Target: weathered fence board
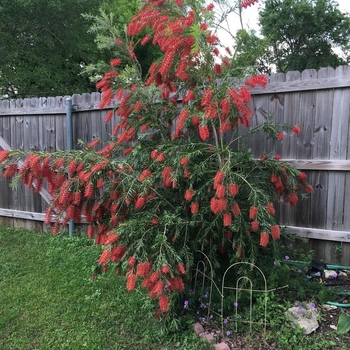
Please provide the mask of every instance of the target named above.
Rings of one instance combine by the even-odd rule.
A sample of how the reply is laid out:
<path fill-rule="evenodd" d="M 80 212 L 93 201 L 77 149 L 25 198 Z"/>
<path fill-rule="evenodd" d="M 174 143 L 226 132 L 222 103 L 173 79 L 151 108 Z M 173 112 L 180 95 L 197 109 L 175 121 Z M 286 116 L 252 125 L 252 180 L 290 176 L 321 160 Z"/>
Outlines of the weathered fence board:
<path fill-rule="evenodd" d="M 335 69 L 327 67 L 319 70 L 307 70 L 300 72 L 277 73 L 270 76 L 268 85 L 265 89 L 257 88 L 251 90 L 252 100 L 251 105 L 254 111 L 252 126 L 256 125 L 271 115 L 277 122 L 300 126 L 302 131 L 300 135 L 292 135 L 284 130 L 284 140 L 277 141 L 260 132 L 256 135 L 248 137 L 243 146 L 252 149 L 253 154 L 258 160 L 263 153 L 278 154 L 295 167 L 307 173 L 314 190 L 307 200 L 302 201 L 294 209 L 281 202 L 277 210 L 282 224 L 289 226 L 292 232 L 311 239 L 307 247 L 315 249 L 318 257 L 331 262 L 350 264 L 350 217 L 347 210 L 350 206 L 350 128 L 350 66 L 342 66 Z M 0 100 L 0 147 L 24 150 L 53 151 L 66 149 L 66 96 L 9 100 Z M 77 147 L 79 139 L 87 143 L 95 139 L 107 140 L 120 117 L 115 116 L 109 125 L 103 122 L 106 111 L 114 106 L 99 110 L 100 93 L 72 95 L 73 113 L 73 147 Z M 42 222 L 49 197 L 45 193 L 35 194 L 20 183 L 14 188 L 9 188 L 9 180 L 0 177 L 0 223 L 8 223 L 12 220 L 29 220 Z M 335 254 L 335 245 L 341 246 L 343 255 Z"/>

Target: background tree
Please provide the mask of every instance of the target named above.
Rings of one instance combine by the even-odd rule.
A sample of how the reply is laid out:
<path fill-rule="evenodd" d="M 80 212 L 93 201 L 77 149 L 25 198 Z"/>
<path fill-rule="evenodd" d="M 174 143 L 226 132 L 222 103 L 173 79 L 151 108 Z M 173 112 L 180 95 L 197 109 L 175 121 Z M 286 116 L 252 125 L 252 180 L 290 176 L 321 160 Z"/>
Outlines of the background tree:
<path fill-rule="evenodd" d="M 273 58 L 272 62 L 276 65 L 278 71 L 285 72 L 292 70 L 302 70 L 310 68 L 318 69 L 324 66 L 336 67 L 341 64 L 345 64 L 346 60 L 332 50 L 336 47 L 346 51 L 350 37 L 350 18 L 347 14 L 340 11 L 336 2 L 332 0 L 265 0 L 265 5 L 259 13 L 259 17 L 262 35 L 266 38 L 267 42 L 273 53 Z"/>
<path fill-rule="evenodd" d="M 113 11 L 121 31 L 140 4 L 140 0 L 124 1 L 108 1 L 98 2 L 86 0 L 59 0 L 55 1 L 33 0 L 29 1 L 19 0 L 2 0 L 0 7 L 0 50 L 1 54 L 0 69 L 0 96 L 6 95 L 10 97 L 47 96 L 67 95 L 95 91 L 95 85 L 84 72 L 84 67 L 102 60 L 108 63 L 110 55 L 106 50 L 100 50 L 95 42 L 95 34 L 89 31 L 92 23 L 87 17 L 83 18 L 82 13 L 89 13 L 97 16 L 100 8 L 106 12 Z"/>

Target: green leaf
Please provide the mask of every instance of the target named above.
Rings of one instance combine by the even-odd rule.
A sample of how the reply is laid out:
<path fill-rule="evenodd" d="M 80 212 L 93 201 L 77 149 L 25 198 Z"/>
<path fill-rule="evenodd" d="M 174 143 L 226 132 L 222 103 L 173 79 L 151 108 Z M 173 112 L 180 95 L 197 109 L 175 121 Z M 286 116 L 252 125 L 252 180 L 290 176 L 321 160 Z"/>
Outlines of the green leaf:
<path fill-rule="evenodd" d="M 335 294 L 328 291 L 324 289 L 322 289 L 318 294 L 318 298 L 321 304 L 324 304 L 329 301 L 335 301 L 336 296 Z"/>
<path fill-rule="evenodd" d="M 341 313 L 338 322 L 337 329 L 337 333 L 340 334 L 346 334 L 350 329 L 350 318 L 347 314 L 343 313 Z"/>

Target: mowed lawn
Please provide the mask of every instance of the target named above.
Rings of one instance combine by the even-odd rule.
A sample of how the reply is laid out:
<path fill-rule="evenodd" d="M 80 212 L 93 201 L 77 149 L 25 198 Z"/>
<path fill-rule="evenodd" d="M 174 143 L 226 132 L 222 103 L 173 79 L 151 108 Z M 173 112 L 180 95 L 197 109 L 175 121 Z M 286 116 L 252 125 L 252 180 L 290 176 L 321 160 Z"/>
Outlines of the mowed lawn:
<path fill-rule="evenodd" d="M 0 350 L 19 350 L 40 349 L 44 350 L 67 349 L 77 350 L 82 349 L 97 350 L 120 349 L 138 349 L 142 350 L 179 349 L 193 350 L 208 349 L 207 344 L 201 342 L 190 327 L 186 330 L 168 334 L 153 316 L 154 310 L 152 303 L 143 291 L 127 292 L 125 286 L 125 278 L 111 271 L 94 281 L 90 279 L 102 248 L 94 245 L 93 241 L 80 237 L 69 238 L 65 235 L 52 236 L 48 233 L 42 234 L 30 231 L 0 227 Z"/>

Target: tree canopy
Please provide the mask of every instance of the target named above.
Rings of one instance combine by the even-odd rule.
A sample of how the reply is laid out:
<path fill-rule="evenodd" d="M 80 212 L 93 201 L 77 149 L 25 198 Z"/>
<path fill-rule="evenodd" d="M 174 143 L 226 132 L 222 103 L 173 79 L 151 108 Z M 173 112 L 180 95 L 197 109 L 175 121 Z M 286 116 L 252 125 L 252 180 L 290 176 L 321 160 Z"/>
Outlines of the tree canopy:
<path fill-rule="evenodd" d="M 259 19 L 261 27 L 261 33 L 266 38 L 269 48 L 273 54 L 272 63 L 276 65 L 278 71 L 286 72 L 292 70 L 297 70 L 301 71 L 305 69 L 312 68 L 317 69 L 324 66 L 336 67 L 347 62 L 342 57 L 333 50 L 336 47 L 345 51 L 349 42 L 350 32 L 350 19 L 349 15 L 340 11 L 336 2 L 332 0 L 266 0 L 264 8 L 259 12 Z"/>
<path fill-rule="evenodd" d="M 95 85 L 84 72 L 84 67 L 100 60 L 108 61 L 109 54 L 104 50 L 100 50 L 96 44 L 96 35 L 89 30 L 92 24 L 91 20 L 82 16 L 83 12 L 98 16 L 99 9 L 104 9 L 107 13 L 111 11 L 116 12 L 120 30 L 125 25 L 138 8 L 141 0 L 123 1 L 96 2 L 87 0 L 57 0 L 53 1 L 35 0 L 28 1 L 20 0 L 2 0 L 0 8 L 0 50 L 1 54 L 0 69 L 0 96 L 6 95 L 10 97 L 49 96 L 65 95 L 95 91 Z"/>

